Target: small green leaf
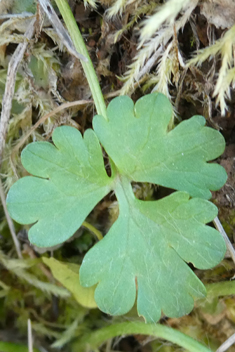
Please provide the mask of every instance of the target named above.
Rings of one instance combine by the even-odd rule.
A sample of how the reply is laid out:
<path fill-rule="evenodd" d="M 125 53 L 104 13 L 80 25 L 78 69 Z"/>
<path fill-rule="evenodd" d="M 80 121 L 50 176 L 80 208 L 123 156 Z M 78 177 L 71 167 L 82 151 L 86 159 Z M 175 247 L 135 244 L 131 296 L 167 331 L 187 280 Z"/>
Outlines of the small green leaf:
<path fill-rule="evenodd" d="M 155 93 L 144 96 L 134 105 L 130 97 L 124 96 L 113 99 L 107 108 L 108 121 L 101 116 L 94 117 L 93 124 L 94 129 L 100 141 L 120 172 L 136 182 L 148 182 L 183 191 L 187 191 L 190 195 L 207 199 L 211 197 L 210 190 L 216 190 L 223 186 L 227 178 L 225 170 L 219 164 L 207 164 L 206 162 L 214 159 L 223 153 L 225 146 L 224 138 L 219 132 L 211 128 L 205 127 L 205 119 L 201 116 L 195 116 L 188 120 L 184 121 L 171 131 L 166 130 L 174 112 L 169 101 L 163 94 Z"/>
<path fill-rule="evenodd" d="M 29 231 L 29 238 L 31 242 L 39 247 L 50 247 L 63 242 L 70 238 L 83 222 L 94 207 L 110 190 L 110 184 L 112 180 L 107 176 L 104 166 L 101 148 L 98 140 L 95 134 L 92 130 L 87 130 L 82 138 L 81 133 L 72 127 L 64 126 L 56 129 L 53 134 L 53 141 L 55 146 L 47 142 L 38 142 L 29 144 L 22 152 L 22 161 L 23 165 L 28 172 L 37 177 L 28 176 L 21 179 L 14 184 L 8 193 L 7 202 L 8 210 L 12 218 L 20 223 L 27 224 L 35 223 Z"/>
<path fill-rule="evenodd" d="M 223 257 L 226 249 L 224 241 L 220 234 L 214 229 L 203 224 L 214 219 L 217 214 L 217 208 L 211 203 L 206 200 L 196 198 L 189 200 L 188 194 L 184 192 L 176 192 L 160 201 L 141 201 L 135 198 L 128 180 L 123 177 L 116 185 L 115 190 L 120 206 L 118 219 L 103 240 L 96 244 L 86 255 L 80 270 L 81 285 L 88 287 L 98 283 L 95 293 L 95 299 L 100 309 L 105 312 L 112 315 L 126 314 L 134 304 L 136 296 L 136 280 L 138 288 L 137 306 L 138 314 L 144 316 L 147 322 L 155 322 L 160 318 L 161 312 L 170 317 L 178 317 L 189 313 L 193 307 L 193 299 L 205 297 L 206 291 L 202 283 L 184 261 L 193 263 L 197 267 L 201 269 L 208 269 L 216 265 Z"/>
<path fill-rule="evenodd" d="M 80 285 L 79 276 L 79 272 L 80 266 L 72 263 L 64 263 L 57 260 L 53 258 L 49 258 L 43 257 L 42 259 L 45 264 L 50 268 L 54 277 L 66 288 L 71 292 L 78 303 L 87 308 L 96 308 L 97 305 L 94 299 L 94 295 L 95 287 L 85 288 Z"/>

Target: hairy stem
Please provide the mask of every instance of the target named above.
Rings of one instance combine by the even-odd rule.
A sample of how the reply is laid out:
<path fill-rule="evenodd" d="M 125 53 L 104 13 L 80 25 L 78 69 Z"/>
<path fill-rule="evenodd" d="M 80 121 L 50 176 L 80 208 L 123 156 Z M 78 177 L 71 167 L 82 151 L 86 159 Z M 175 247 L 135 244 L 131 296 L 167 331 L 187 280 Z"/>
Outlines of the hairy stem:
<path fill-rule="evenodd" d="M 123 323 L 117 323 L 85 335 L 82 338 L 76 345 L 77 350 L 87 350 L 91 349 L 95 350 L 97 348 L 108 339 L 113 338 L 117 336 L 139 334 L 148 335 L 163 339 L 169 341 L 178 345 L 184 348 L 188 351 L 193 352 L 213 352 L 205 346 L 201 344 L 197 341 L 186 335 L 176 330 L 166 326 L 158 324 L 147 324 L 140 322 L 125 322 Z"/>
<path fill-rule="evenodd" d="M 85 44 L 79 29 L 77 25 L 71 10 L 66 0 L 55 0 L 58 7 L 66 25 L 75 47 L 78 52 L 87 58 L 87 62 L 81 61 L 82 66 L 84 70 L 87 80 L 91 90 L 92 95 L 98 114 L 102 115 L 103 117 L 107 119 L 106 108 L 103 95 L 99 84 L 97 76 L 90 58 Z"/>

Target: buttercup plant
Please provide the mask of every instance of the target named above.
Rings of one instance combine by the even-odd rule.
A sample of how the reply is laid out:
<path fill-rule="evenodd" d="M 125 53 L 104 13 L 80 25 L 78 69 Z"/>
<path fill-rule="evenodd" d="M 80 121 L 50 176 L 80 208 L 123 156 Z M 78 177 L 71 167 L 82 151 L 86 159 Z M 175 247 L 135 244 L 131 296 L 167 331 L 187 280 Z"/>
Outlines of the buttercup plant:
<path fill-rule="evenodd" d="M 136 294 L 136 282 L 138 287 L 137 304 L 138 313 L 144 317 L 147 322 L 156 322 L 160 317 L 161 309 L 168 316 L 180 316 L 188 313 L 193 307 L 193 298 L 204 297 L 205 288 L 185 262 L 190 262 L 200 269 L 212 268 L 222 260 L 225 250 L 224 241 L 219 232 L 205 224 L 217 216 L 217 208 L 205 199 L 210 198 L 210 190 L 215 190 L 222 186 L 226 179 L 226 173 L 220 165 L 206 163 L 223 153 L 224 139 L 219 132 L 204 126 L 206 120 L 198 115 L 180 124 L 168 133 L 167 128 L 172 116 L 172 107 L 165 95 L 153 93 L 138 100 L 135 106 L 129 97 L 123 96 L 113 99 L 107 110 L 107 121 L 102 115 L 95 116 L 93 120 L 93 130 L 87 130 L 83 136 L 75 128 L 66 126 L 55 128 L 53 135 L 54 146 L 48 142 L 37 142 L 28 145 L 22 152 L 22 164 L 32 176 L 24 177 L 14 184 L 8 195 L 7 201 L 9 213 L 17 221 L 24 224 L 35 223 L 29 231 L 29 238 L 32 243 L 40 247 L 50 247 L 66 241 L 78 229 L 97 203 L 113 189 L 119 202 L 119 217 L 105 237 L 87 253 L 80 270 L 80 280 L 82 285 L 87 287 L 99 283 L 95 292 L 95 298 L 100 309 L 109 314 L 116 315 L 127 313 L 134 305 Z M 135 198 L 131 185 L 131 181 L 140 182 L 150 182 L 179 190 L 159 201 L 142 201 Z M 112 176 L 108 177 L 104 165 L 100 141 L 112 161 Z"/>
<path fill-rule="evenodd" d="M 113 99 L 106 110 L 97 78 L 93 79 L 95 72 L 86 50 L 84 43 L 66 1 L 58 0 L 56 2 L 72 35 L 76 49 L 88 58 L 88 62 L 82 62 L 92 92 L 98 115 L 93 118 L 93 129 L 86 130 L 83 137 L 77 129 L 67 126 L 55 128 L 52 138 L 54 145 L 48 142 L 37 142 L 29 144 L 22 152 L 22 164 L 31 175 L 21 179 L 14 184 L 8 193 L 7 204 L 9 212 L 13 219 L 22 224 L 34 224 L 29 231 L 29 238 L 32 243 L 40 247 L 53 246 L 68 240 L 81 225 L 97 203 L 111 191 L 115 192 L 119 206 L 119 216 L 105 237 L 100 241 L 86 254 L 80 269 L 80 283 L 85 287 L 96 285 L 95 298 L 98 307 L 107 314 L 120 315 L 127 313 L 137 300 L 137 312 L 148 323 L 157 323 L 162 313 L 170 317 L 178 317 L 189 313 L 193 307 L 193 300 L 206 296 L 205 287 L 186 263 L 191 263 L 199 269 L 209 269 L 218 264 L 223 258 L 226 249 L 224 241 L 219 232 L 206 224 L 217 216 L 217 207 L 207 200 L 211 197 L 211 192 L 223 186 L 227 177 L 225 170 L 219 164 L 207 163 L 223 154 L 225 143 L 223 136 L 217 131 L 205 126 L 205 119 L 201 116 L 195 116 L 188 120 L 182 122 L 172 130 L 167 130 L 173 114 L 172 105 L 163 94 L 155 93 L 147 95 L 138 100 L 135 105 L 129 97 L 121 96 Z M 148 182 L 175 189 L 171 195 L 156 201 L 143 201 L 136 198 L 130 184 L 134 182 Z M 101 144 L 110 158 L 112 173 L 110 178 L 105 171 Z"/>

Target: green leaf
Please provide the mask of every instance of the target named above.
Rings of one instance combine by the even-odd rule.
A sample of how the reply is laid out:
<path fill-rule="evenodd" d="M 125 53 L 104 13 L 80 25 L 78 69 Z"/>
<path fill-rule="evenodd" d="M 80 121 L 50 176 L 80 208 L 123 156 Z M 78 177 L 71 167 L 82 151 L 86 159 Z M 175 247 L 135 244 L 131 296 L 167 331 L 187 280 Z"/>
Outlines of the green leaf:
<path fill-rule="evenodd" d="M 38 142 L 30 144 L 22 151 L 22 161 L 23 165 L 29 173 L 39 177 L 25 177 L 16 182 L 9 191 L 7 199 L 7 204 L 9 212 L 12 218 L 18 222 L 24 224 L 36 223 L 29 231 L 29 238 L 31 242 L 39 247 L 50 247 L 56 245 L 65 241 L 72 236 L 95 206 L 110 190 L 110 186 L 112 179 L 107 176 L 104 166 L 101 148 L 95 133 L 91 130 L 87 130 L 82 138 L 81 133 L 72 127 L 65 126 L 55 129 L 53 135 L 53 141 L 55 146 L 47 142 Z"/>
<path fill-rule="evenodd" d="M 13 343 L 9 342 L 0 342 L 0 351 L 3 352 L 28 352 L 28 347 L 26 345 Z M 34 348 L 33 351 L 34 352 L 39 352 L 39 350 Z"/>
<path fill-rule="evenodd" d="M 160 318 L 161 312 L 170 317 L 178 317 L 189 313 L 193 307 L 193 299 L 205 297 L 206 291 L 202 283 L 184 261 L 193 263 L 197 267 L 201 269 L 208 269 L 216 265 L 223 257 L 226 250 L 224 240 L 216 229 L 203 225 L 213 219 L 217 214 L 217 208 L 209 201 L 197 198 L 191 200 L 186 192 L 176 192 L 160 201 L 141 201 L 135 198 L 128 179 L 122 178 L 116 185 L 115 191 L 117 195 L 120 207 L 119 217 L 103 240 L 94 246 L 86 255 L 80 270 L 80 279 L 83 286 L 89 286 L 99 283 L 95 292 L 95 299 L 100 309 L 111 315 L 117 315 L 124 314 L 130 310 L 134 304 L 136 297 L 136 281 L 138 288 L 137 308 L 139 315 L 143 316 L 147 322 L 155 322 Z"/>
<path fill-rule="evenodd" d="M 72 263 L 64 263 L 57 260 L 53 258 L 49 258 L 43 257 L 42 259 L 45 264 L 50 268 L 54 277 L 66 288 L 71 292 L 78 303 L 87 308 L 96 308 L 97 305 L 94 299 L 94 293 L 95 287 L 85 288 L 80 285 L 79 276 L 79 272 L 80 266 Z"/>
<path fill-rule="evenodd" d="M 219 132 L 205 126 L 205 119 L 201 116 L 195 116 L 181 123 L 172 131 L 168 131 L 168 125 L 172 116 L 172 108 L 167 98 L 161 94 L 153 93 L 142 98 L 135 104 L 127 97 L 118 97 L 108 105 L 108 122 L 101 116 L 95 116 L 93 123 L 95 132 L 91 130 L 86 131 L 83 138 L 78 131 L 70 127 L 60 127 L 55 130 L 53 136 L 54 146 L 49 143 L 34 143 L 26 147 L 22 154 L 23 165 L 34 177 L 26 177 L 18 181 L 9 192 L 7 199 L 8 208 L 11 215 L 16 221 L 27 224 L 36 222 L 29 231 L 30 241 L 39 246 L 51 246 L 63 242 L 75 232 L 98 201 L 112 189 L 116 194 L 119 205 L 119 216 L 106 236 L 87 253 L 80 269 L 80 281 L 83 287 L 90 287 L 98 284 L 95 290 L 95 300 L 101 310 L 109 314 L 118 315 L 126 313 L 133 307 L 137 295 L 137 309 L 147 322 L 156 322 L 159 318 L 162 310 L 167 316 L 176 317 L 189 313 L 193 306 L 193 299 L 204 297 L 206 293 L 204 286 L 186 263 L 191 263 L 199 269 L 211 268 L 220 262 L 225 252 L 225 243 L 219 232 L 205 224 L 213 220 L 217 214 L 217 208 L 205 199 L 211 196 L 210 190 L 216 190 L 224 184 L 227 176 L 224 169 L 217 164 L 207 163 L 221 154 L 226 146 L 223 137 Z M 156 183 L 179 191 L 159 201 L 139 201 L 134 195 L 131 185 L 132 181 Z M 113 173 L 111 179 L 107 176 L 103 163 L 102 153 L 97 136 L 109 155 Z"/>
<path fill-rule="evenodd" d="M 107 109 L 108 121 L 101 116 L 94 117 L 93 124 L 94 129 L 99 139 L 121 174 L 127 175 L 132 181 L 154 183 L 177 190 L 186 191 L 192 196 L 201 197 L 207 199 L 211 197 L 210 190 L 216 190 L 223 186 L 227 178 L 225 170 L 219 164 L 207 164 L 206 162 L 214 159 L 223 153 L 225 146 L 224 138 L 218 131 L 204 126 L 206 120 L 201 116 L 195 116 L 181 123 L 168 133 L 167 128 L 173 113 L 172 107 L 168 99 L 162 94 L 155 93 L 147 95 L 138 100 L 135 106 L 130 98 L 125 95 L 112 100 Z"/>

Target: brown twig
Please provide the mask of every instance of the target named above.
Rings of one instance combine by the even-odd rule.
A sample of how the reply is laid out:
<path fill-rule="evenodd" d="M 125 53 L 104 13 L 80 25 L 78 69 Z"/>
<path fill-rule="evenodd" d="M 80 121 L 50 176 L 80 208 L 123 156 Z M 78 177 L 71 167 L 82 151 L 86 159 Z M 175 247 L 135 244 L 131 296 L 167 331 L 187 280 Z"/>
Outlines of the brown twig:
<path fill-rule="evenodd" d="M 224 230 L 222 225 L 218 217 L 216 217 L 213 221 L 214 224 L 216 228 L 221 234 L 225 241 L 226 245 L 227 248 L 234 263 L 235 263 L 235 250 L 228 237 L 225 231 Z"/>
<path fill-rule="evenodd" d="M 28 327 L 28 352 L 33 352 L 33 343 L 32 330 L 31 321 L 32 320 L 28 319 L 28 325 L 27 323 Z"/>
<path fill-rule="evenodd" d="M 235 342 L 235 334 L 234 334 L 228 338 L 216 351 L 217 352 L 224 352 L 228 350 Z"/>
<path fill-rule="evenodd" d="M 3 207 L 6 219 L 10 230 L 11 234 L 16 250 L 18 256 L 21 260 L 23 258 L 21 253 L 19 241 L 18 241 L 15 230 L 13 222 L 9 215 L 6 205 L 5 196 L 3 189 L 2 183 L 0 178 L 0 197 Z"/>
<path fill-rule="evenodd" d="M 77 58 L 84 61 L 84 62 L 88 62 L 88 59 L 83 55 L 77 52 L 71 39 L 67 31 L 64 27 L 57 15 L 49 0 L 38 0 L 41 6 L 46 14 L 48 18 L 55 30 L 60 39 L 65 46 L 69 52 Z"/>

